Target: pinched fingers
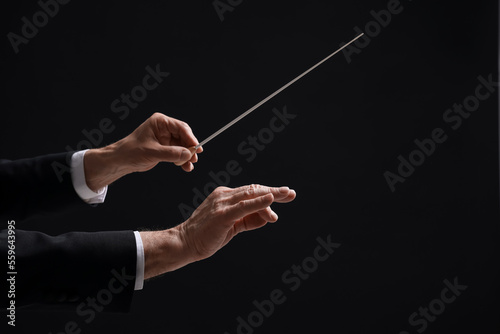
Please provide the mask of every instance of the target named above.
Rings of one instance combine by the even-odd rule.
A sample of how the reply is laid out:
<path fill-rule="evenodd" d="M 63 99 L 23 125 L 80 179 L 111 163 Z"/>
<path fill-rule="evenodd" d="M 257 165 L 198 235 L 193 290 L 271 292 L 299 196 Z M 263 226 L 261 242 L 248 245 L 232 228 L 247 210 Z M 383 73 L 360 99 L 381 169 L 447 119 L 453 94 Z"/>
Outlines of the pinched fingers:
<path fill-rule="evenodd" d="M 190 126 L 186 123 L 177 119 L 171 117 L 165 116 L 164 123 L 165 127 L 161 130 L 169 132 L 173 137 L 178 139 L 180 143 L 181 143 L 187 146 L 195 146 L 199 143 L 197 139 L 194 135 Z"/>
<path fill-rule="evenodd" d="M 169 144 L 172 145 L 187 147 L 197 146 L 199 143 L 191 128 L 187 123 L 182 121 L 165 115 L 160 113 L 155 113 L 152 118 L 157 121 L 157 129 L 158 129 L 156 134 L 160 142 L 164 145 L 163 138 L 169 138 L 173 140 Z M 196 162 L 198 157 L 192 158 L 198 153 L 203 153 L 203 149 L 201 146 L 196 149 L 195 153 L 188 162 Z"/>
<path fill-rule="evenodd" d="M 181 165 L 183 170 L 187 172 L 189 172 L 193 170 L 194 168 L 194 162 L 195 164 L 198 160 L 198 156 L 197 153 L 194 153 L 189 160 L 185 162 L 185 163 Z"/>

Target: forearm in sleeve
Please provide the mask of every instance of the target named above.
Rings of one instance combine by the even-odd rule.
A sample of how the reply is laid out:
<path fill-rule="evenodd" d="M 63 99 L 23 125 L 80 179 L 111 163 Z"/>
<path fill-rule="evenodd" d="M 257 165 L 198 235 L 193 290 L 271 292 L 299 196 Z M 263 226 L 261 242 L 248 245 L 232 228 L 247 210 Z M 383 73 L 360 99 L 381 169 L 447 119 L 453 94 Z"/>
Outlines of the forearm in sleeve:
<path fill-rule="evenodd" d="M 72 183 L 70 162 L 73 152 L 67 153 L 52 154 L 34 158 L 0 162 L 0 216 L 10 219 L 22 220 L 39 213 L 49 213 L 85 205 L 76 193 Z"/>
<path fill-rule="evenodd" d="M 16 230 L 16 268 L 15 295 L 16 307 L 28 306 L 32 308 L 49 309 L 68 309 L 82 313 L 93 304 L 105 311 L 127 312 L 129 309 L 135 285 L 137 253 L 135 237 L 133 231 L 107 232 L 74 232 L 55 236 L 51 236 L 38 232 Z M 1 258 L 7 258 L 7 231 L 3 230 L 0 234 Z M 6 296 L 2 300 L 2 309 L 6 307 Z M 2 291 L 8 291 L 6 286 Z"/>

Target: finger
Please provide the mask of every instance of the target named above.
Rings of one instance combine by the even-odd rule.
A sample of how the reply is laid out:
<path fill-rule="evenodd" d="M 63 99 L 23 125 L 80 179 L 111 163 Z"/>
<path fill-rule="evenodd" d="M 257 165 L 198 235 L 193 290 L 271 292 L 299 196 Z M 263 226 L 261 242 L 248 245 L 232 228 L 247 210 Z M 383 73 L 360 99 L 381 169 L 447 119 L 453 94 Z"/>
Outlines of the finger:
<path fill-rule="evenodd" d="M 287 203 L 292 201 L 296 198 L 296 194 L 295 190 L 291 189 L 289 189 L 287 193 L 280 193 L 280 195 L 275 195 L 275 202 L 282 203 Z"/>
<path fill-rule="evenodd" d="M 198 161 L 198 157 L 197 153 L 194 153 L 189 161 L 193 163 L 196 163 Z"/>
<path fill-rule="evenodd" d="M 276 222 L 278 218 L 278 215 L 269 207 L 266 208 L 257 212 L 262 219 L 266 220 L 266 222 Z"/>
<path fill-rule="evenodd" d="M 272 186 L 271 191 L 273 194 L 274 198 L 274 202 L 283 203 L 287 203 L 291 201 L 296 198 L 296 194 L 295 190 L 291 189 L 287 186 L 283 186 L 281 187 L 273 187 Z"/>
<path fill-rule="evenodd" d="M 233 221 L 242 218 L 246 216 L 264 209 L 269 206 L 273 202 L 274 198 L 272 194 L 269 193 L 259 197 L 241 201 L 235 204 L 228 206 L 226 213 L 228 219 Z"/>
<path fill-rule="evenodd" d="M 240 219 L 233 225 L 234 235 L 235 235 L 242 232 L 254 230 L 258 228 L 260 228 L 267 224 L 267 220 L 262 218 L 258 213 L 254 213 L 252 214 L 244 217 Z"/>
<path fill-rule="evenodd" d="M 248 185 L 236 188 L 233 191 L 230 195 L 231 196 L 230 203 L 235 204 L 241 201 L 259 197 L 268 194 L 273 193 L 270 187 L 260 185 L 256 184 L 251 184 L 253 185 Z"/>
<path fill-rule="evenodd" d="M 295 191 L 289 189 L 289 187 L 270 187 L 259 185 L 248 185 L 250 186 L 245 186 L 234 189 L 234 193 L 230 195 L 232 196 L 229 203 L 234 204 L 244 200 L 258 197 L 269 193 L 273 194 L 274 201 L 279 202 L 289 202 L 295 198 Z"/>
<path fill-rule="evenodd" d="M 186 163 L 181 166 L 183 170 L 187 172 L 191 172 L 194 168 L 194 165 L 190 162 L 188 162 Z"/>

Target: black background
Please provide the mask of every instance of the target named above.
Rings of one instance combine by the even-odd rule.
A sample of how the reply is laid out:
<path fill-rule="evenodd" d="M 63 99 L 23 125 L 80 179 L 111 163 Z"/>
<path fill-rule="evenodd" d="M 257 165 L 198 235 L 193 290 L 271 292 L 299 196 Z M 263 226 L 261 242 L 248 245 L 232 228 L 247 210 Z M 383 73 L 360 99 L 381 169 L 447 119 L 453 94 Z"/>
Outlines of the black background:
<path fill-rule="evenodd" d="M 88 325 L 73 312 L 54 313 L 17 310 L 16 333 L 60 333 L 68 320 L 79 321 L 83 333 L 237 333 L 237 316 L 245 318 L 255 309 L 251 301 L 267 299 L 271 290 L 282 289 L 287 299 L 254 333 L 399 333 L 404 330 L 415 334 L 420 327 L 411 327 L 407 317 L 440 296 L 444 280 L 457 281 L 468 288 L 425 329 L 425 333 L 498 333 L 500 329 L 498 194 L 498 94 L 491 95 L 456 131 L 443 121 L 443 112 L 475 92 L 479 76 L 498 78 L 498 3 L 494 1 L 401 1 L 403 9 L 349 63 L 341 52 L 207 145 L 193 173 L 185 173 L 173 165 L 161 164 L 150 172 L 130 175 L 110 186 L 105 204 L 45 219 L 31 219 L 17 227 L 55 235 L 69 231 L 90 231 L 172 227 L 183 220 L 178 208 L 179 203 L 192 204 L 194 186 L 201 190 L 210 179 L 207 173 L 222 171 L 229 160 L 239 161 L 243 171 L 229 180 L 231 188 L 245 184 L 288 185 L 297 191 L 297 199 L 289 205 L 273 205 L 280 218 L 278 223 L 236 237 L 228 246 L 209 259 L 145 283 L 144 289 L 136 293 L 130 314 L 100 314 Z M 73 1 L 61 7 L 58 14 L 15 54 L 7 38 L 7 32 L 20 33 L 23 15 L 30 18 L 40 8 L 34 1 L 17 1 L 2 5 L 2 106 L 0 129 L 0 157 L 13 159 L 64 151 L 83 140 L 82 130 L 96 128 L 102 118 L 110 118 L 117 129 L 105 135 L 101 147 L 125 136 L 156 111 L 187 121 L 201 140 L 355 36 L 354 26 L 362 28 L 373 18 L 369 11 L 387 9 L 387 1 L 277 1 L 245 0 L 220 20 L 211 1 Z M 403 183 L 398 183 L 392 193 L 384 178 L 384 171 L 397 172 L 399 154 L 407 157 L 415 148 L 414 140 L 428 138 L 434 128 L 442 128 L 449 138 Z M 143 81 L 147 66 L 157 65 L 171 75 L 122 121 L 110 109 L 111 102 Z M 317 237 L 328 237 L 342 246 L 293 292 L 280 276 L 314 252 Z M 236 150 L 239 144 L 269 125 L 273 108 L 297 115 L 251 163 Z"/>

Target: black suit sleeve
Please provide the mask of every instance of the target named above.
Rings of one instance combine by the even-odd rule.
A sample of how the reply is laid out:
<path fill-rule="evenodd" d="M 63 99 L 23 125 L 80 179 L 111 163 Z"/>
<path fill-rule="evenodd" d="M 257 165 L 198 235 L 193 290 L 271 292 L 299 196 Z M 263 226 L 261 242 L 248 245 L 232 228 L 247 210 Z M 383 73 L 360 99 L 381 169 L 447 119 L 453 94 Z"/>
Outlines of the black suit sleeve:
<path fill-rule="evenodd" d="M 23 220 L 36 214 L 50 213 L 67 209 L 73 207 L 86 205 L 79 197 L 74 190 L 71 178 L 70 160 L 73 152 L 68 152 L 12 161 L 0 160 L 0 216 L 10 219 Z"/>
<path fill-rule="evenodd" d="M 136 245 L 133 231 L 109 232 L 95 232 L 91 233 L 79 232 L 69 233 L 53 237 L 39 232 L 16 230 L 15 237 L 16 270 L 15 281 L 15 308 L 30 306 L 30 308 L 73 310 L 84 319 L 91 316 L 91 310 L 125 312 L 129 310 L 134 289 L 136 273 Z M 1 230 L 0 235 L 1 254 L 7 254 L 7 230 Z M 1 307 L 5 310 L 9 301 L 4 294 Z M 3 287 L 2 291 L 6 292 L 10 289 L 9 285 Z M 4 278 L 2 285 L 7 284 Z"/>
<path fill-rule="evenodd" d="M 8 221 L 15 221 L 16 226 L 15 243 L 15 298 L 16 308 L 26 307 L 33 308 L 74 310 L 87 321 L 94 311 L 127 311 L 130 305 L 135 283 L 137 254 L 135 238 L 132 231 L 87 233 L 83 232 L 69 233 L 57 236 L 51 236 L 38 232 L 23 231 L 20 226 L 21 221 L 40 213 L 51 213 L 79 206 L 86 206 L 74 190 L 71 175 L 70 163 L 72 152 L 11 161 L 0 160 L 0 212 L 1 226 L 6 226 Z M 7 262 L 8 244 L 8 230 L 1 230 L 0 235 L 0 257 Z M 4 293 L 0 301 L 3 311 L 10 300 L 6 292 L 11 289 L 4 278 L 0 286 Z"/>

